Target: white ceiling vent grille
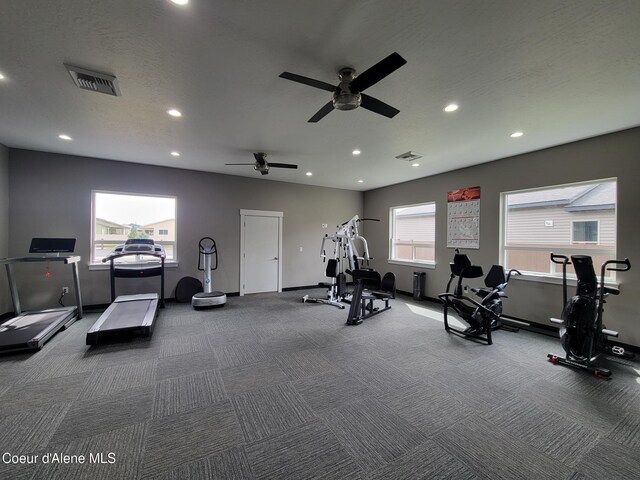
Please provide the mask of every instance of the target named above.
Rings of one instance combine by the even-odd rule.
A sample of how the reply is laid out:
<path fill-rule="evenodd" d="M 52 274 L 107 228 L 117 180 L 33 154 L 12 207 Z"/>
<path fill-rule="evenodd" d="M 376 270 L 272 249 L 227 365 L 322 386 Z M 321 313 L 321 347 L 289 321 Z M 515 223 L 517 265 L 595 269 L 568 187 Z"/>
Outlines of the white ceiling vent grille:
<path fill-rule="evenodd" d="M 115 96 L 120 96 L 120 92 L 117 80 L 115 76 L 97 72 L 65 64 L 65 66 L 72 78 L 74 82 L 79 88 Z"/>
<path fill-rule="evenodd" d="M 402 160 L 409 161 L 413 161 L 417 159 L 422 158 L 422 155 L 418 153 L 413 151 L 409 151 L 409 152 L 404 153 L 397 156 L 395 158 Z"/>

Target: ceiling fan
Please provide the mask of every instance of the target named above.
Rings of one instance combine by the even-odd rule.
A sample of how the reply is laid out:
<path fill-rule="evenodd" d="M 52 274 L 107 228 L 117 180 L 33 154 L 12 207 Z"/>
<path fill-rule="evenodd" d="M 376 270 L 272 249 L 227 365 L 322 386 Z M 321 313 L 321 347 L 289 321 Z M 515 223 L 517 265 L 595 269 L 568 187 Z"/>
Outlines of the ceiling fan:
<path fill-rule="evenodd" d="M 280 168 L 297 169 L 298 165 L 282 163 L 270 163 L 266 161 L 266 154 L 262 152 L 258 152 L 253 154 L 255 159 L 255 163 L 227 163 L 224 165 L 249 165 L 253 166 L 254 170 L 259 171 L 263 175 L 267 175 L 269 171 L 270 167 L 276 168 Z"/>
<path fill-rule="evenodd" d="M 288 72 L 284 72 L 278 76 L 280 77 L 334 93 L 332 99 L 307 121 L 315 124 L 334 109 L 343 110 L 352 110 L 360 106 L 366 109 L 392 119 L 400 111 L 393 107 L 362 92 L 392 73 L 408 62 L 396 52 L 390 55 L 356 77 L 356 71 L 352 68 L 343 68 L 338 71 L 339 84 L 335 86 L 328 83 Z"/>

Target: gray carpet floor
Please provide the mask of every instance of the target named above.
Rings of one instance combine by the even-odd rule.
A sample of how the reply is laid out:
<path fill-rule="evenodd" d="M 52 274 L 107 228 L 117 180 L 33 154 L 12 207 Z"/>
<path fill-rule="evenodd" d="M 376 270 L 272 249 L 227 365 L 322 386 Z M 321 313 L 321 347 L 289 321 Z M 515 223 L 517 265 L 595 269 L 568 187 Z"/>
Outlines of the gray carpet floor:
<path fill-rule="evenodd" d="M 300 303 L 303 294 L 322 295 L 322 289 L 229 298 L 226 307 L 207 311 L 193 311 L 189 305 L 171 304 L 160 311 L 153 338 L 87 348 L 84 336 L 99 314 L 90 314 L 56 336 L 38 353 L 0 356 L 0 454 L 26 455 L 34 463 L 14 464 L 0 461 L 0 479 L 440 479 L 638 479 L 640 469 L 640 365 L 632 362 L 604 360 L 614 372 L 610 382 L 545 361 L 547 352 L 562 353 L 559 339 L 526 332 L 495 332 L 493 346 L 480 345 L 445 333 L 438 305 L 398 296 L 391 309 L 353 328 L 344 325 L 348 311 L 325 305 Z M 61 455 L 76 456 L 61 464 Z"/>

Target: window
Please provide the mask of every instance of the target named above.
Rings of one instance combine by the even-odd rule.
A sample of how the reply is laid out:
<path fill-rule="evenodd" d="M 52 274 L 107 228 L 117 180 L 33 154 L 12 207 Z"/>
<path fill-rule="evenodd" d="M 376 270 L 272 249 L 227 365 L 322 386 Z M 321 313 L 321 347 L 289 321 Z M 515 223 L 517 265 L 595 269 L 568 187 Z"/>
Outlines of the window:
<path fill-rule="evenodd" d="M 390 208 L 390 247 L 389 260 L 393 261 L 428 264 L 435 264 L 435 214 L 436 206 L 434 202 L 415 205 L 394 207 Z"/>
<path fill-rule="evenodd" d="M 168 229 L 160 229 L 158 230 L 159 234 L 159 235 L 164 236 L 168 235 Z"/>
<path fill-rule="evenodd" d="M 596 219 L 595 221 L 572 221 L 572 243 L 587 242 L 594 243 L 598 243 L 598 227 L 599 223 Z"/>
<path fill-rule="evenodd" d="M 176 260 L 176 198 L 172 197 L 110 192 L 92 191 L 92 237 L 91 263 L 99 263 L 118 245 L 131 238 L 151 238 L 158 243 L 164 246 L 167 260 Z M 154 234 L 162 231 L 167 232 L 163 234 Z"/>
<path fill-rule="evenodd" d="M 593 257 L 594 266 L 598 274 L 600 265 L 606 260 L 616 257 L 616 213 L 617 181 L 612 179 L 582 183 L 551 186 L 545 188 L 502 193 L 502 203 L 501 262 L 507 268 L 515 268 L 529 274 L 544 276 L 561 276 L 561 267 L 550 262 L 550 252 L 569 256 L 579 254 Z M 614 278 L 610 271 L 608 279 Z M 569 267 L 569 272 L 573 273 L 573 269 Z"/>

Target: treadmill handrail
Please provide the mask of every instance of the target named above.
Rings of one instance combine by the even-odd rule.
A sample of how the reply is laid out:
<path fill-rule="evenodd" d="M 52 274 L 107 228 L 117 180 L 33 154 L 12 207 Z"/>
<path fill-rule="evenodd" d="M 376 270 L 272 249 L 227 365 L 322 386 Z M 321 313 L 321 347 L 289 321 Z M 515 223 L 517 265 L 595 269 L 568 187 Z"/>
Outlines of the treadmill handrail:
<path fill-rule="evenodd" d="M 81 262 L 81 256 L 73 255 L 75 256 L 30 256 L 18 257 L 6 258 L 0 259 L 0 265 L 5 264 L 9 264 L 27 262 L 63 262 L 66 264 L 73 264 Z"/>

